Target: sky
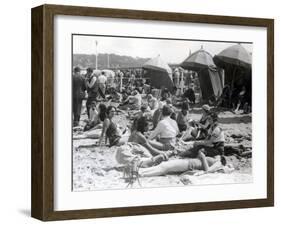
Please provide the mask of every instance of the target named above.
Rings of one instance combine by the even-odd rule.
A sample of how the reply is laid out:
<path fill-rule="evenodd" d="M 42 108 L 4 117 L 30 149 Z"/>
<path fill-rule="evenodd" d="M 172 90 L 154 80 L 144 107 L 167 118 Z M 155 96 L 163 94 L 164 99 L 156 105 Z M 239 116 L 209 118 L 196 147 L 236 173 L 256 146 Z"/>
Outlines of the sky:
<path fill-rule="evenodd" d="M 237 44 L 238 43 L 219 42 L 176 40 L 159 39 L 137 38 L 116 37 L 106 36 L 93 36 L 73 35 L 73 54 L 96 54 L 96 50 L 99 53 L 103 53 L 123 55 L 135 57 L 149 58 L 153 58 L 159 55 L 162 59 L 168 63 L 180 63 L 186 59 L 189 55 L 190 50 L 192 53 L 202 48 L 208 52 L 213 56 L 217 54 L 221 51 L 230 46 Z M 240 43 L 242 46 L 250 52 L 252 52 L 252 44 Z"/>

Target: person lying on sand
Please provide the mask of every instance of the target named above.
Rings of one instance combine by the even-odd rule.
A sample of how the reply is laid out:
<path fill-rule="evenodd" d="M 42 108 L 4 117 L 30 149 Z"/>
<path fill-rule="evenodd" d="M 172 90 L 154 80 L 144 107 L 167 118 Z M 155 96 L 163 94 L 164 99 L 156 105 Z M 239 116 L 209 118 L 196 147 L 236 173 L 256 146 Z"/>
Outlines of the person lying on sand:
<path fill-rule="evenodd" d="M 128 142 L 118 147 L 115 153 L 115 158 L 118 163 L 125 166 L 129 165 L 133 165 L 137 167 L 138 168 L 144 168 L 154 166 L 159 164 L 163 161 L 167 161 L 172 154 L 173 156 L 173 151 L 168 151 L 164 153 L 153 156 L 148 149 L 141 145 L 137 143 L 133 142 Z"/>
<path fill-rule="evenodd" d="M 116 111 L 116 108 L 112 106 L 108 106 L 106 110 L 106 117 L 103 122 L 103 126 L 101 135 L 99 141 L 99 146 L 101 146 L 103 140 L 105 135 L 105 144 L 107 144 L 107 138 L 109 141 L 109 145 L 110 147 L 115 145 L 118 146 L 119 146 L 125 143 L 127 138 L 126 137 L 122 137 L 122 133 L 121 132 L 118 128 L 117 126 L 112 120 Z"/>
<path fill-rule="evenodd" d="M 183 173 L 189 171 L 199 170 L 203 170 L 205 174 L 206 173 L 210 173 L 215 172 L 218 170 L 226 168 L 226 171 L 234 167 L 230 164 L 226 164 L 226 161 L 224 157 L 220 156 L 216 156 L 215 158 L 211 157 L 206 157 L 204 153 L 205 152 L 200 150 L 199 149 L 197 158 L 193 159 L 185 158 L 187 159 L 175 159 L 160 163 L 159 165 L 154 166 L 146 168 L 139 168 L 139 177 L 143 177 L 162 176 L 175 173 Z"/>

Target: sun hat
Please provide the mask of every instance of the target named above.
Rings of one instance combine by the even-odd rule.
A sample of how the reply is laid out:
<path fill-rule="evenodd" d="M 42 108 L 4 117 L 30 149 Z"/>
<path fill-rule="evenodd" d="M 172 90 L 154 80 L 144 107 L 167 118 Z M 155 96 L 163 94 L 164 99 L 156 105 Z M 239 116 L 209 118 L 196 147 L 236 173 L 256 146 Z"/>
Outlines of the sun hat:
<path fill-rule="evenodd" d="M 210 111 L 210 106 L 206 104 L 202 106 L 202 110 L 203 109 L 206 111 Z"/>

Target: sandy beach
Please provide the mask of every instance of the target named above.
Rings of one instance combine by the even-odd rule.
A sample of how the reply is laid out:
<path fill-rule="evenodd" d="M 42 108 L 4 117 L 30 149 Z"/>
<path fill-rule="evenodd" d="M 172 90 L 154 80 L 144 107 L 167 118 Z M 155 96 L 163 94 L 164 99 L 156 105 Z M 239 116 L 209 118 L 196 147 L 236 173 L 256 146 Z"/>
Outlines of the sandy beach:
<path fill-rule="evenodd" d="M 253 181 L 252 170 L 251 146 L 252 140 L 251 134 L 252 128 L 251 114 L 235 114 L 229 111 L 224 111 L 219 113 L 219 121 L 226 137 L 226 144 L 239 145 L 243 145 L 247 149 L 242 151 L 250 153 L 249 155 L 235 155 L 227 156 L 227 161 L 232 163 L 235 169 L 232 173 L 224 173 L 218 172 L 210 174 L 206 174 L 199 176 L 177 174 L 164 176 L 141 178 L 131 186 L 123 179 L 123 167 L 116 162 L 115 157 L 116 147 L 109 148 L 105 146 L 99 147 L 96 146 L 101 131 L 97 130 L 93 132 L 86 132 L 87 136 L 93 137 L 85 139 L 85 133 L 80 132 L 83 125 L 83 123 L 87 117 L 84 108 L 82 111 L 80 127 L 73 128 L 73 191 L 82 191 L 131 188 L 140 188 L 159 187 L 208 185 L 240 183 L 250 183 Z M 118 114 L 114 119 L 120 127 L 125 128 L 129 125 L 128 118 L 124 115 Z M 195 108 L 190 111 L 190 118 L 197 120 L 200 118 L 201 112 L 199 108 Z M 128 130 L 123 136 L 130 136 Z"/>

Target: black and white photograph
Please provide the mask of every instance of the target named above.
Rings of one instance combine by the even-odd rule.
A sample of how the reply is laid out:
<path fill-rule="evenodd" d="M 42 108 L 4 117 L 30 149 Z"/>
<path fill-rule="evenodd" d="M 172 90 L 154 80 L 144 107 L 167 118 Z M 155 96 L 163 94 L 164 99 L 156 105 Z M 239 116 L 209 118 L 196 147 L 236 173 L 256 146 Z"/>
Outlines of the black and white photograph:
<path fill-rule="evenodd" d="M 72 34 L 72 76 L 72 105 L 72 192 L 102 190 L 156 188 L 164 187 L 216 185 L 225 184 L 241 184 L 253 182 L 252 165 L 252 111 L 252 65 L 253 43 L 249 42 L 216 40 L 173 39 L 167 38 L 113 36 L 88 34 Z"/>

